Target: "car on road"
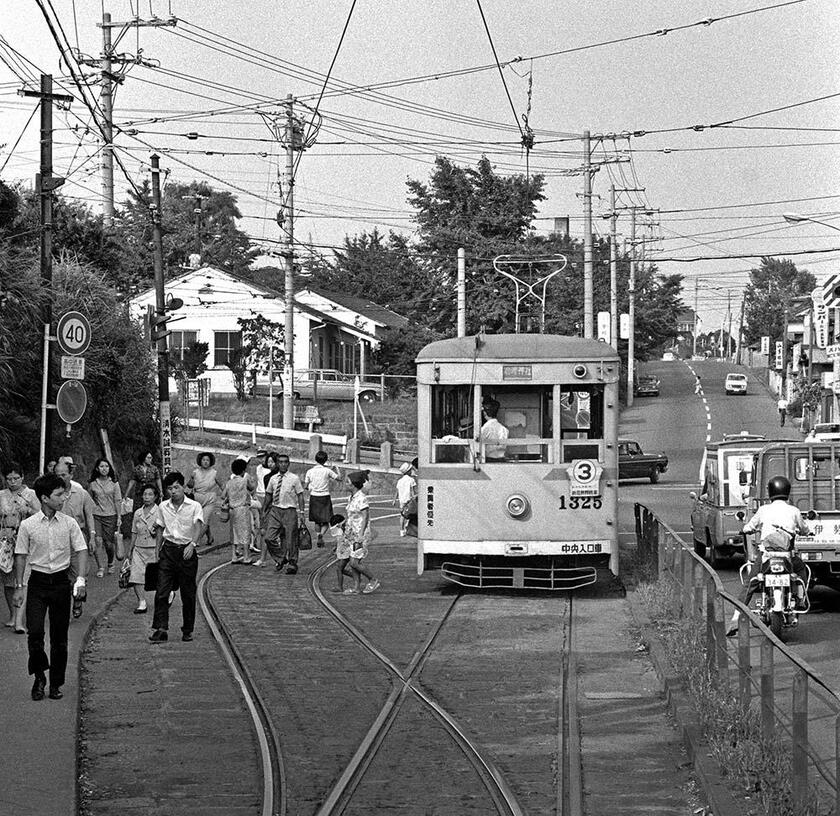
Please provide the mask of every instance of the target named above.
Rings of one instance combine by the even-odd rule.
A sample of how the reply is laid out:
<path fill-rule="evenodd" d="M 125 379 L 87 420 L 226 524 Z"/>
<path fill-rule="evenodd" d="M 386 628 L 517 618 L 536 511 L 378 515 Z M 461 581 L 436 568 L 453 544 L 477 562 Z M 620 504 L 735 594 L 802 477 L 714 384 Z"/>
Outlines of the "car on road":
<path fill-rule="evenodd" d="M 670 351 L 663 352 L 662 359 L 664 361 L 672 361 L 676 360 L 676 356 L 674 352 Z"/>
<path fill-rule="evenodd" d="M 657 377 L 650 375 L 643 375 L 638 377 L 634 387 L 634 396 L 659 396 L 660 392 L 660 381 Z"/>
<path fill-rule="evenodd" d="M 748 380 L 747 375 L 740 373 L 731 373 L 727 375 L 725 382 L 725 393 L 728 395 L 734 395 L 738 394 L 743 395 L 747 395 L 747 386 Z"/>
<path fill-rule="evenodd" d="M 294 372 L 293 394 L 295 399 L 352 401 L 356 390 L 356 375 L 343 373 L 333 369 L 302 369 Z M 380 383 L 359 378 L 359 400 L 363 402 L 372 402 L 380 398 Z M 275 373 L 272 391 L 276 397 L 282 398 L 283 392 L 282 378 Z M 268 395 L 269 389 L 267 382 L 258 381 L 253 393 L 258 396 Z"/>
<path fill-rule="evenodd" d="M 644 454 L 638 442 L 621 438 L 618 442 L 619 458 L 619 480 L 647 478 L 654 484 L 658 482 L 661 474 L 667 471 L 669 460 L 665 453 Z"/>
<path fill-rule="evenodd" d="M 823 441 L 840 441 L 840 423 L 816 423 L 813 427 L 812 431 L 807 438 L 808 440 Z"/>

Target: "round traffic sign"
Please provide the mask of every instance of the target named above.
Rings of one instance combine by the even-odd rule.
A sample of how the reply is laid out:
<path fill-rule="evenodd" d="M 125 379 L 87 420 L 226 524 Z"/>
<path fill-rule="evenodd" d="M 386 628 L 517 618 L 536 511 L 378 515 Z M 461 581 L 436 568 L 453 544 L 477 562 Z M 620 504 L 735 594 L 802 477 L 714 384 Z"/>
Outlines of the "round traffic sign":
<path fill-rule="evenodd" d="M 84 414 L 87 404 L 87 394 L 83 384 L 77 380 L 67 380 L 60 386 L 56 400 L 56 409 L 62 421 L 68 424 L 73 424 L 79 421 Z"/>
<path fill-rule="evenodd" d="M 587 484 L 594 481 L 598 478 L 598 463 L 594 460 L 583 459 L 576 460 L 572 469 L 572 477 L 575 482 L 582 484 Z"/>
<path fill-rule="evenodd" d="M 61 316 L 57 326 L 56 337 L 59 345 L 64 352 L 69 355 L 81 355 L 88 349 L 91 339 L 91 328 L 89 320 L 81 313 L 77 311 L 70 311 Z"/>

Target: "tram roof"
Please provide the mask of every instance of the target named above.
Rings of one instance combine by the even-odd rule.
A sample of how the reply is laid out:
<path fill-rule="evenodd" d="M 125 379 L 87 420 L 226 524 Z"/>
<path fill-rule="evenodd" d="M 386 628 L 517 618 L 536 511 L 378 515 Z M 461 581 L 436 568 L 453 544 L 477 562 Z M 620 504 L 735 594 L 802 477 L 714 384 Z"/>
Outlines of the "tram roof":
<path fill-rule="evenodd" d="M 556 335 L 522 334 L 486 334 L 447 339 L 430 343 L 421 350 L 416 359 L 416 363 L 473 360 L 542 360 L 561 361 L 618 359 L 618 354 L 610 345 L 598 340 Z M 476 353 L 476 341 L 480 342 Z"/>

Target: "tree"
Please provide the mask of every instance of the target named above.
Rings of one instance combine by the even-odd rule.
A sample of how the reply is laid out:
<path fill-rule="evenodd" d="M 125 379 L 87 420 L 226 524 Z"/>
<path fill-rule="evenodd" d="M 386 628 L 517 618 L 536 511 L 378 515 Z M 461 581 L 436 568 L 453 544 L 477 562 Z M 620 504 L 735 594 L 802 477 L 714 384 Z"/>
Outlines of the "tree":
<path fill-rule="evenodd" d="M 182 359 L 172 359 L 172 374 L 177 380 L 195 379 L 207 370 L 206 362 L 209 351 L 209 343 L 205 342 L 195 341 L 184 349 Z"/>
<path fill-rule="evenodd" d="M 750 281 L 746 288 L 744 298 L 744 337 L 748 344 L 755 343 L 763 336 L 768 336 L 772 339 L 781 339 L 784 331 L 785 311 L 790 308 L 795 298 L 809 295 L 816 285 L 815 276 L 806 270 L 798 270 L 795 264 L 788 259 L 761 257 L 760 266 L 750 271 Z"/>

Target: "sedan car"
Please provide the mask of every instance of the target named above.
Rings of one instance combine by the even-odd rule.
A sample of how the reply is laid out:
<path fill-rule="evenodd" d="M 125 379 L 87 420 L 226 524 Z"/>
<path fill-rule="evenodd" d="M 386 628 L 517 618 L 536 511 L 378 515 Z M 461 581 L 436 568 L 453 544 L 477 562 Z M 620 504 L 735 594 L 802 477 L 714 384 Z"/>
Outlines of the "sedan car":
<path fill-rule="evenodd" d="M 731 373 L 727 375 L 725 382 L 725 393 L 728 395 L 732 395 L 736 394 L 745 395 L 747 394 L 747 384 L 748 380 L 747 375 L 739 373 Z"/>
<path fill-rule="evenodd" d="M 639 376 L 634 387 L 634 396 L 659 396 L 660 392 L 660 381 L 657 377 L 649 375 Z"/>
<path fill-rule="evenodd" d="M 661 474 L 667 470 L 669 461 L 665 453 L 645 454 L 642 450 L 638 442 L 631 440 L 619 439 L 619 480 L 639 478 L 648 478 L 651 483 L 658 483 Z"/>

